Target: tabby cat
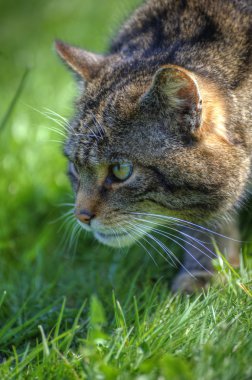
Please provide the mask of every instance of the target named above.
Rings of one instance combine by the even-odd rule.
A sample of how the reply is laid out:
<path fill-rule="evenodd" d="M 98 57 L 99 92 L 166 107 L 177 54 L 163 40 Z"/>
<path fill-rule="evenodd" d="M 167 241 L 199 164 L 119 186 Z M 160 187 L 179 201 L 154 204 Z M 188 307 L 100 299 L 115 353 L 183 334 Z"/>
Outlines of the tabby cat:
<path fill-rule="evenodd" d="M 159 250 L 164 255 L 170 255 L 172 261 L 179 261 L 175 254 L 169 250 L 169 241 L 175 242 L 184 249 L 184 260 L 173 286 L 174 290 L 191 291 L 198 286 L 203 286 L 212 273 L 212 260 L 214 256 L 213 236 L 234 265 L 238 265 L 239 237 L 234 214 L 245 198 L 251 170 L 252 136 L 252 73 L 251 66 L 252 7 L 250 0 L 150 0 L 143 3 L 123 26 L 105 55 L 92 53 L 56 40 L 56 49 L 59 55 L 77 76 L 83 90 L 76 104 L 76 115 L 69 125 L 68 137 L 65 146 L 65 154 L 69 160 L 69 174 L 76 196 L 75 216 L 83 228 L 93 233 L 97 240 L 109 246 L 120 247 L 140 242 L 151 250 Z M 159 240 L 161 236 L 168 238 L 165 245 Z M 232 239 L 224 239 L 223 235 L 231 235 Z M 180 232 L 177 236 L 174 231 L 179 228 Z"/>

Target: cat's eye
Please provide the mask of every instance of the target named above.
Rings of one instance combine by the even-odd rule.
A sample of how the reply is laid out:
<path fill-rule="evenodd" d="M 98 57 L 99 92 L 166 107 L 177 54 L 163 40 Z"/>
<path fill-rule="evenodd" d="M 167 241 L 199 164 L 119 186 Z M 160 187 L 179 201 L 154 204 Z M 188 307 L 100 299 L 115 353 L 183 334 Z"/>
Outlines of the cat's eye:
<path fill-rule="evenodd" d="M 121 181 L 124 181 L 128 179 L 132 174 L 133 170 L 133 166 L 131 163 L 127 162 L 120 162 L 122 163 L 117 163 L 113 165 L 112 166 L 112 172 L 114 176 L 117 179 Z"/>

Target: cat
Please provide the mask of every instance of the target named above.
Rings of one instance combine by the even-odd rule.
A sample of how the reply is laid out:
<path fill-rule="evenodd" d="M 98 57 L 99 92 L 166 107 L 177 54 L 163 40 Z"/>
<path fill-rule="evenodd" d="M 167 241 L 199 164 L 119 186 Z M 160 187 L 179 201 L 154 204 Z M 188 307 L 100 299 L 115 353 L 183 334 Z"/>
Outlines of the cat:
<path fill-rule="evenodd" d="M 169 249 L 169 241 L 175 242 L 184 249 L 184 259 L 179 272 L 173 283 L 173 290 L 191 292 L 207 283 L 213 272 L 212 260 L 215 256 L 216 243 L 234 265 L 239 265 L 239 253 L 240 247 L 236 213 L 246 198 L 251 169 L 252 137 L 252 73 L 251 66 L 252 7 L 250 0 L 149 0 L 140 5 L 122 27 L 105 55 L 95 54 L 57 40 L 55 44 L 57 53 L 75 74 L 82 88 L 80 96 L 76 104 L 76 114 L 71 122 L 64 150 L 69 162 L 69 176 L 76 196 L 75 217 L 83 228 L 93 233 L 97 240 L 107 245 L 117 247 L 128 246 L 142 239 L 148 240 L 153 250 L 162 250 L 164 255 L 169 254 L 174 262 L 180 261 Z M 166 244 L 159 241 L 160 236 L 167 237 Z M 179 235 L 173 232 L 180 228 Z M 227 240 L 223 235 L 232 237 Z"/>

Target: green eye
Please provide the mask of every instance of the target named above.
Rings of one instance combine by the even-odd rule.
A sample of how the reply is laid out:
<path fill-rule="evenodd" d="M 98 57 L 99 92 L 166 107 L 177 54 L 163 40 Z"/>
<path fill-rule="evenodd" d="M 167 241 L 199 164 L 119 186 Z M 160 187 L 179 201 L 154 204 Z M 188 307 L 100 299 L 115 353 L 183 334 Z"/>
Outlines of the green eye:
<path fill-rule="evenodd" d="M 133 170 L 133 166 L 131 163 L 127 163 L 121 162 L 123 163 L 117 163 L 112 166 L 112 172 L 114 176 L 118 179 L 122 181 L 124 181 L 129 178 L 132 174 Z"/>

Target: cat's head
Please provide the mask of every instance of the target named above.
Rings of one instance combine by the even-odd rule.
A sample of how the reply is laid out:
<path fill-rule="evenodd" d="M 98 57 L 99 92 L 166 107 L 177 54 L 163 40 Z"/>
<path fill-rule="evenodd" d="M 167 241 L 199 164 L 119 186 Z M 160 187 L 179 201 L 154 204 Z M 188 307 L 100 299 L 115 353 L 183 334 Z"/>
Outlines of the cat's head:
<path fill-rule="evenodd" d="M 227 128 L 228 112 L 225 98 L 213 83 L 181 67 L 170 65 L 160 66 L 156 63 L 126 60 L 118 55 L 105 57 L 93 54 L 57 41 L 56 48 L 61 57 L 79 77 L 83 90 L 76 106 L 77 112 L 69 128 L 69 133 L 65 146 L 65 153 L 69 160 L 69 174 L 76 196 L 75 214 L 78 221 L 84 228 L 92 232 L 99 241 L 111 246 L 125 246 L 133 243 L 158 224 L 166 221 L 181 224 L 181 220 L 203 223 L 222 215 L 238 201 L 243 188 L 248 161 L 239 148 L 239 143 L 230 136 Z"/>

